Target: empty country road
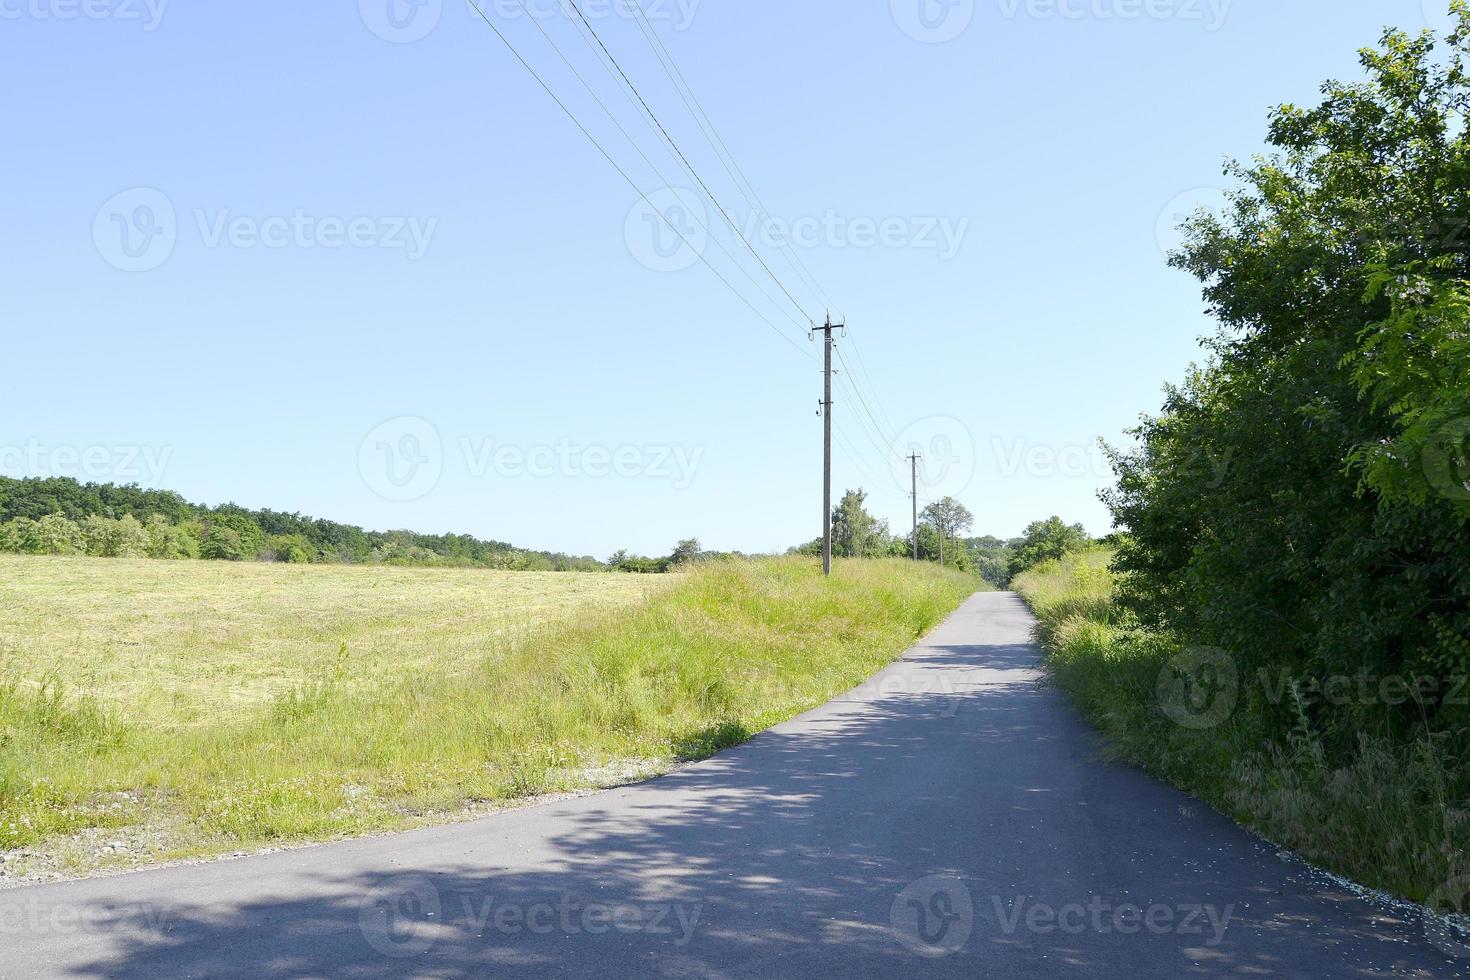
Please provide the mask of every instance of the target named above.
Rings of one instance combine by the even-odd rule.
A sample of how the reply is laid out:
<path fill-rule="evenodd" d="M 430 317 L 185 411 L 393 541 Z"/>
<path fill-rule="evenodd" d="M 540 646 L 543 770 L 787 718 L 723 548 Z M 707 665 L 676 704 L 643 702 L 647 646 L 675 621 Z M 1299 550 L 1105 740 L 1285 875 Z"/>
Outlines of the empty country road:
<path fill-rule="evenodd" d="M 863 687 L 712 759 L 647 783 L 453 826 L 223 862 L 0 892 L 0 974 L 7 978 L 340 977 L 891 977 L 1036 978 L 1286 976 L 1354 977 L 1455 976 L 1467 966 L 1436 946 L 1419 918 L 1359 899 L 1205 807 L 1141 773 L 1101 761 L 1097 740 L 1058 693 L 1041 684 L 1029 611 L 1011 594 L 978 594 L 902 659 Z"/>

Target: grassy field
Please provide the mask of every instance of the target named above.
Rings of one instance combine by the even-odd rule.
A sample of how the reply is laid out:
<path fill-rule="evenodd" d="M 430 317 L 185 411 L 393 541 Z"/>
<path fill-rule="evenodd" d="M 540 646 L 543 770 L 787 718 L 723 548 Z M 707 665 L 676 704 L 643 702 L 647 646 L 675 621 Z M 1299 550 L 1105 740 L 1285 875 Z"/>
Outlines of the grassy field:
<path fill-rule="evenodd" d="M 413 826 L 515 798 L 607 784 L 710 754 L 857 684 L 933 626 L 976 587 L 973 578 L 907 562 L 842 562 L 830 583 L 806 560 L 710 564 L 684 576 L 654 577 L 5 557 L 0 567 L 0 850 L 8 851 L 4 874 L 67 873 Z"/>
<path fill-rule="evenodd" d="M 1346 762 L 1330 763 L 1305 720 L 1292 732 L 1272 730 L 1262 708 L 1268 689 L 1251 677 L 1227 678 L 1211 697 L 1192 702 L 1175 701 L 1168 678 L 1189 663 L 1185 644 L 1176 638 L 1138 629 L 1114 602 L 1110 552 L 1099 549 L 1045 564 L 1018 577 L 1014 585 L 1039 616 L 1038 636 L 1046 648 L 1051 675 L 1090 720 L 1104 732 L 1117 755 L 1198 796 L 1242 823 L 1313 861 L 1363 883 L 1421 901 L 1470 870 L 1470 816 L 1463 808 L 1470 782 L 1461 747 L 1425 737 L 1406 743 L 1363 732 L 1355 755 Z"/>
<path fill-rule="evenodd" d="M 55 682 L 125 712 L 129 719 L 173 727 L 212 722 L 260 705 L 317 680 L 338 677 L 351 684 L 373 683 L 388 675 L 420 670 L 469 672 L 499 642 L 546 623 L 591 611 L 635 604 L 668 581 L 660 577 L 367 567 L 70 559 L 0 555 L 0 675 Z"/>

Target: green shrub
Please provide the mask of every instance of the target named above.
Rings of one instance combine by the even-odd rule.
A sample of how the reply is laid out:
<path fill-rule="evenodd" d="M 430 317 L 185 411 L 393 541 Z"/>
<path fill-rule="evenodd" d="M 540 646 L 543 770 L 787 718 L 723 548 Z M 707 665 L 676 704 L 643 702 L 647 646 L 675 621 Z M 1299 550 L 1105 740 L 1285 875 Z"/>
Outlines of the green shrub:
<path fill-rule="evenodd" d="M 35 535 L 35 521 L 28 518 L 16 518 L 0 525 L 0 552 L 13 553 L 27 553 L 30 549 L 30 543 Z"/>
<path fill-rule="evenodd" d="M 1396 734 L 1382 727 L 1352 734 L 1350 750 L 1333 750 L 1299 680 L 1280 683 L 1246 669 L 1244 660 L 1229 660 L 1238 675 L 1212 693 L 1223 700 L 1191 702 L 1195 714 L 1181 723 L 1166 682 L 1193 648 L 1170 631 L 1142 628 L 1114 599 L 1119 579 L 1106 567 L 1110 551 L 1096 550 L 1043 564 L 1016 578 L 1015 587 L 1034 608 L 1052 679 L 1105 735 L 1113 753 L 1196 795 L 1273 840 L 1320 864 L 1374 886 L 1421 901 L 1446 881 L 1470 872 L 1470 823 L 1463 806 L 1470 794 L 1470 764 L 1461 745 L 1423 731 Z M 1208 693 L 1202 684 L 1191 695 Z"/>
<path fill-rule="evenodd" d="M 149 541 L 147 551 L 148 557 L 161 560 L 179 560 L 196 559 L 200 557 L 200 543 L 197 536 L 197 532 L 192 525 L 173 525 L 162 515 L 156 514 L 151 516 L 146 529 Z"/>
<path fill-rule="evenodd" d="M 129 514 L 115 520 L 93 514 L 84 519 L 81 526 L 87 554 L 96 557 L 123 558 L 147 557 L 151 541 L 149 533 L 139 521 Z"/>
<path fill-rule="evenodd" d="M 310 563 L 317 560 L 317 551 L 310 541 L 300 535 L 274 535 L 266 540 L 264 555 L 269 560 L 287 563 Z"/>
<path fill-rule="evenodd" d="M 85 539 L 81 529 L 77 524 L 58 513 L 46 515 L 38 520 L 31 529 L 31 536 L 26 543 L 25 552 L 33 554 L 60 555 L 73 555 L 82 554 L 85 549 Z"/>
<path fill-rule="evenodd" d="M 209 527 L 200 545 L 200 556 L 208 560 L 241 561 L 247 557 L 238 532 L 227 526 L 216 524 Z"/>

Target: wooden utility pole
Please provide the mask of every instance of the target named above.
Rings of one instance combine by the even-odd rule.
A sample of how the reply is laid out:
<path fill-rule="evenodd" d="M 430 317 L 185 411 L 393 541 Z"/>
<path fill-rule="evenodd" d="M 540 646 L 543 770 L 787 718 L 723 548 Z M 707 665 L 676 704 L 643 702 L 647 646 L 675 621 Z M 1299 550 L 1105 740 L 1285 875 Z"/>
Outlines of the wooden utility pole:
<path fill-rule="evenodd" d="M 919 560 L 918 512 L 917 503 L 917 462 L 921 457 L 916 453 L 907 458 L 911 463 L 911 495 L 913 515 L 912 548 L 914 562 Z"/>
<path fill-rule="evenodd" d="M 823 574 L 830 577 L 832 564 L 832 415 L 833 400 L 832 395 L 833 329 L 843 329 L 843 325 L 834 325 L 829 314 L 824 327 L 815 328 L 824 334 L 824 395 L 821 406 L 824 423 L 823 538 Z"/>

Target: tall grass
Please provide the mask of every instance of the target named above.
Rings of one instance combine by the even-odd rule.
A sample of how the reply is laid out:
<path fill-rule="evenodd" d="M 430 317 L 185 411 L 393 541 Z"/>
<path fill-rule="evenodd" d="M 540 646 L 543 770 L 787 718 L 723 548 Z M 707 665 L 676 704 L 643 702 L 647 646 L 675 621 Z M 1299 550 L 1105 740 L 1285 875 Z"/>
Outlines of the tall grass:
<path fill-rule="evenodd" d="M 250 710 L 237 709 L 172 728 L 129 718 L 125 707 L 67 695 L 56 685 L 0 685 L 0 846 L 66 856 L 76 871 L 107 860 L 69 845 L 100 828 L 146 828 L 146 842 L 130 849 L 127 860 L 156 859 L 403 827 L 462 810 L 466 805 L 597 785 L 609 781 L 608 772 L 652 772 L 718 751 L 852 687 L 905 649 L 975 589 L 974 579 L 931 566 L 897 561 L 839 563 L 829 582 L 806 560 L 773 560 L 706 565 L 632 606 L 584 609 L 577 618 L 497 638 L 473 665 L 415 657 L 411 670 L 358 676 L 350 651 L 319 668 L 316 675 Z"/>
<path fill-rule="evenodd" d="M 1398 741 L 1381 734 L 1360 733 L 1355 751 L 1330 758 L 1304 712 L 1292 730 L 1277 730 L 1264 709 L 1268 692 L 1250 678 L 1238 678 L 1234 708 L 1216 722 L 1197 728 L 1179 724 L 1161 705 L 1160 684 L 1187 645 L 1178 637 L 1141 630 L 1114 604 L 1110 552 L 1098 549 L 1045 564 L 1018 577 L 1014 586 L 1033 607 L 1052 678 L 1104 734 L 1116 757 L 1140 766 L 1198 796 L 1268 838 L 1325 867 L 1376 888 L 1421 901 L 1470 871 L 1469 767 L 1462 747 L 1426 735 Z"/>

